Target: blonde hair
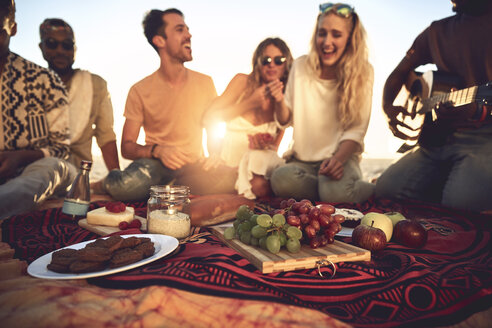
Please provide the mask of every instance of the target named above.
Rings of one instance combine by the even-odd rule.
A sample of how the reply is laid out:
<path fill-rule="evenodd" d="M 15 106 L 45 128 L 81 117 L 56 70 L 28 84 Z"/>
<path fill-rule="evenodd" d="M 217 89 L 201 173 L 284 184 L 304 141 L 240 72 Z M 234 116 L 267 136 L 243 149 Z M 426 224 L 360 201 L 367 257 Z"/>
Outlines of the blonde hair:
<path fill-rule="evenodd" d="M 372 96 L 373 76 L 373 69 L 368 60 L 368 52 L 366 32 L 357 14 L 354 12 L 348 17 L 344 19 L 351 19 L 351 34 L 348 40 L 343 54 L 336 65 L 336 73 L 338 100 L 338 117 L 343 128 L 346 129 L 352 125 L 361 121 L 360 109 L 367 104 L 365 104 L 367 98 Z M 333 9 L 324 13 L 319 14 L 311 41 L 311 45 L 307 62 L 312 74 L 318 77 L 321 75 L 321 67 L 318 53 L 316 47 L 316 40 L 319 23 L 325 17 L 331 14 L 336 15 Z"/>

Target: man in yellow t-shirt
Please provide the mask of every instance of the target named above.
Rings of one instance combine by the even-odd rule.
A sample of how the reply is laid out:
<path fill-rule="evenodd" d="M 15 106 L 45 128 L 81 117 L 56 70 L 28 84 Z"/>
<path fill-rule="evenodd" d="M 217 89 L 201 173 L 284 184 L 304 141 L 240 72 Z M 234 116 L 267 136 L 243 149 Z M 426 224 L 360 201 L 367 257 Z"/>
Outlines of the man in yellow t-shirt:
<path fill-rule="evenodd" d="M 169 9 L 164 11 L 153 10 L 148 13 L 143 22 L 145 35 L 148 41 L 158 53 L 161 61 L 159 69 L 151 75 L 136 83 L 129 91 L 124 114 L 126 119 L 123 129 L 121 151 L 123 157 L 134 160 L 124 171 L 112 170 L 101 183 L 102 189 L 118 200 L 135 200 L 147 198 L 150 186 L 171 183 L 190 186 L 191 194 L 234 193 L 236 174 L 234 170 L 218 166 L 204 157 L 202 146 L 202 117 L 209 104 L 217 95 L 212 79 L 208 76 L 185 68 L 184 63 L 192 60 L 191 47 L 191 35 L 185 22 L 182 12 L 176 9 Z M 136 144 L 141 126 L 145 132 L 145 145 Z"/>

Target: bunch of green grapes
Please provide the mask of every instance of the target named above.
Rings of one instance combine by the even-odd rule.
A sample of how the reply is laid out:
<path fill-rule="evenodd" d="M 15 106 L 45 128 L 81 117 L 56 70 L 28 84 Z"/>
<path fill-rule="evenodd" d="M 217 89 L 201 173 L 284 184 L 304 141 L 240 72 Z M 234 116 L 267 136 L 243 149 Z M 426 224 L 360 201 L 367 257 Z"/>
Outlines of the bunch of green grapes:
<path fill-rule="evenodd" d="M 297 253 L 301 247 L 300 239 L 302 238 L 302 231 L 298 228 L 287 224 L 283 214 L 275 214 L 273 217 L 268 214 L 256 214 L 246 205 L 241 205 L 236 212 L 236 219 L 231 227 L 226 228 L 224 232 L 224 238 L 229 240 L 235 238 L 246 244 L 263 248 L 276 255 L 284 246 L 290 253 Z"/>

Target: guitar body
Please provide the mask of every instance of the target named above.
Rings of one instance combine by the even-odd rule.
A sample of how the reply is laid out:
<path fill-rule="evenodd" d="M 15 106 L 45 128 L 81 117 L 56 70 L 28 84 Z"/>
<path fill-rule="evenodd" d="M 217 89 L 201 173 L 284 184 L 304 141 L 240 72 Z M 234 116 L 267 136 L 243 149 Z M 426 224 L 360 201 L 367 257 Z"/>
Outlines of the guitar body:
<path fill-rule="evenodd" d="M 405 152 L 418 144 L 424 145 L 441 144 L 452 131 L 451 127 L 435 123 L 436 116 L 432 108 L 424 108 L 431 105 L 425 101 L 431 98 L 449 93 L 453 89 L 458 89 L 461 85 L 460 79 L 446 73 L 434 71 L 428 71 L 424 73 L 416 72 L 411 72 L 400 92 L 395 100 L 394 105 L 403 107 L 407 109 L 407 115 L 399 114 L 399 120 L 410 127 L 409 129 L 398 125 L 399 130 L 409 137 L 405 142 L 397 151 L 401 153 Z"/>

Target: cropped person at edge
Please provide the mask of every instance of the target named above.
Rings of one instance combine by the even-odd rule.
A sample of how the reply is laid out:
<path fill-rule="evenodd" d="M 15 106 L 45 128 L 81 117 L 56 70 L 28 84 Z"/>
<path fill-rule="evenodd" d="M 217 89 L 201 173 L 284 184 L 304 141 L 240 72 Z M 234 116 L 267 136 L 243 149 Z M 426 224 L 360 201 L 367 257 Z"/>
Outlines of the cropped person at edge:
<path fill-rule="evenodd" d="M 0 126 L 0 219 L 31 210 L 52 196 L 64 196 L 76 173 L 76 168 L 65 160 L 69 155 L 69 118 L 67 96 L 63 83 L 55 73 L 37 65 L 10 51 L 10 38 L 17 33 L 17 25 L 15 19 L 15 4 L 13 0 L 0 0 L 0 18 L 1 22 L 0 39 L 0 87 L 1 91 Z"/>
<path fill-rule="evenodd" d="M 373 80 L 373 70 L 368 60 L 368 51 L 366 43 L 366 34 L 359 17 L 349 5 L 328 3 L 320 5 L 320 10 L 313 35 L 309 54 L 298 58 L 292 67 L 283 100 L 276 102 L 276 120 L 283 125 L 289 124 L 293 126 L 293 143 L 286 165 L 278 168 L 273 172 L 271 179 L 272 189 L 277 196 L 300 199 L 305 198 L 327 202 L 361 202 L 366 200 L 374 193 L 374 185 L 362 180 L 362 174 L 359 164 L 364 145 L 363 141 L 366 133 L 370 117 Z"/>
<path fill-rule="evenodd" d="M 123 128 L 121 148 L 122 156 L 133 161 L 124 171 L 113 170 L 102 180 L 92 185 L 94 191 L 100 189 L 118 200 L 136 200 L 148 198 L 150 186 L 171 183 L 189 186 L 192 194 L 200 194 L 235 193 L 234 186 L 237 175 L 236 170 L 218 165 L 204 157 L 202 142 L 203 116 L 208 106 L 217 95 L 212 79 L 208 76 L 185 68 L 184 63 L 192 60 L 191 36 L 181 11 L 173 8 L 164 11 L 152 10 L 145 16 L 143 23 L 145 36 L 160 57 L 160 66 L 157 71 L 133 85 L 128 94 L 124 115 L 126 119 Z M 145 145 L 136 144 L 142 126 L 145 132 Z"/>
<path fill-rule="evenodd" d="M 479 211 L 492 210 L 492 106 L 476 102 L 456 107 L 450 102 L 438 104 L 435 111 L 437 119 L 424 122 L 417 147 L 407 151 L 403 157 L 386 169 L 378 179 L 376 185 L 376 196 L 397 199 L 416 199 L 436 203 L 455 208 Z M 483 85 L 492 80 L 492 0 L 451 0 L 456 15 L 435 21 L 421 33 L 417 37 L 405 56 L 389 76 L 385 84 L 383 94 L 383 109 L 388 118 L 390 128 L 395 136 L 406 140 L 407 135 L 399 129 L 404 126 L 402 114 L 406 112 L 405 108 L 393 105 L 396 96 L 410 73 L 419 66 L 431 63 L 436 65 L 438 73 L 442 73 L 459 78 L 462 82 L 459 89 Z"/>

